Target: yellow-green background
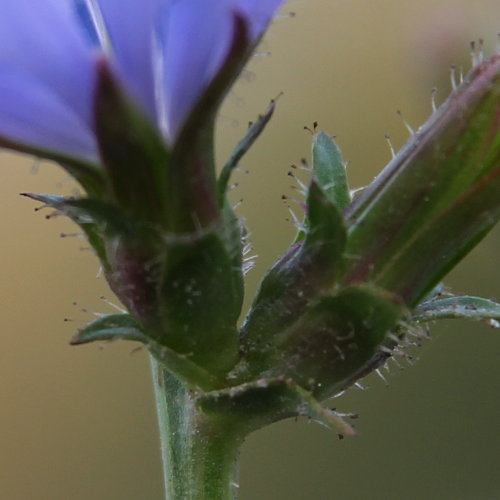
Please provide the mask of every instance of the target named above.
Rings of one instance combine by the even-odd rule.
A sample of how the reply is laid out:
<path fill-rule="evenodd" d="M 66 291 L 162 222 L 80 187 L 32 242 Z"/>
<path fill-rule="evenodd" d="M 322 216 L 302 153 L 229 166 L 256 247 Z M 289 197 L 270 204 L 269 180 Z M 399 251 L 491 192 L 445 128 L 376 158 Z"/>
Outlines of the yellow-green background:
<path fill-rule="evenodd" d="M 44 220 L 44 212 L 34 213 L 34 203 L 17 195 L 24 191 L 67 193 L 75 189 L 66 175 L 49 164 L 1 152 L 0 215 L 0 500 L 160 500 L 162 490 L 155 420 L 146 353 L 120 343 L 73 348 L 67 345 L 72 332 L 93 316 L 81 308 L 104 313 L 111 309 L 98 297 L 109 294 L 103 279 L 96 279 L 98 263 L 80 238 L 59 239 L 59 233 L 76 231 L 62 219 Z M 293 232 L 281 194 L 290 192 L 289 165 L 309 155 L 310 134 L 302 128 L 315 122 L 337 137 L 350 164 L 349 170 L 354 187 L 368 183 L 391 156 L 383 136 L 389 133 L 396 147 L 403 145 L 408 133 L 395 111 L 402 108 L 407 121 L 417 127 L 430 112 L 431 87 L 438 86 L 438 102 L 449 92 L 449 65 L 469 67 L 468 41 L 482 36 L 488 53 L 494 51 L 500 23 L 499 0 L 410 1 L 394 0 L 295 0 L 282 9 L 287 14 L 276 21 L 258 55 L 228 99 L 220 119 L 218 152 L 222 160 L 256 114 L 264 109 L 269 99 L 283 91 L 276 114 L 264 137 L 241 165 L 252 172 L 239 174 L 234 199 L 245 198 L 238 212 L 248 217 L 259 263 L 248 279 L 248 289 L 254 291 L 259 276 L 285 248 Z M 500 333 L 484 325 L 450 321 L 434 329 L 433 339 L 417 352 L 420 360 L 413 366 L 389 376 L 389 389 L 376 377 L 368 379 L 369 391 L 352 390 L 334 404 L 340 410 L 360 412 L 360 437 L 339 441 L 334 433 L 305 421 L 279 423 L 250 437 L 242 453 L 241 500 L 417 499 L 500 500 L 499 452 L 500 448 Z M 500 298 L 498 259 L 500 234 L 497 229 L 452 274 L 447 282 L 456 290 Z"/>

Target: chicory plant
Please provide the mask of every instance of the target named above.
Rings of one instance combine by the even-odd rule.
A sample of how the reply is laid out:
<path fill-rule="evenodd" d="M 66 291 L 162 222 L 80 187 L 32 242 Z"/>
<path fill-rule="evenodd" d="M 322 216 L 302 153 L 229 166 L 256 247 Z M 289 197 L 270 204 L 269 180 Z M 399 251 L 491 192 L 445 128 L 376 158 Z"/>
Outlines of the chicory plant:
<path fill-rule="evenodd" d="M 440 281 L 497 223 L 500 212 L 500 55 L 480 61 L 370 185 L 352 193 L 339 147 L 327 133 L 313 130 L 312 160 L 303 220 L 290 247 L 265 275 L 251 307 L 240 323 L 244 293 L 244 228 L 225 196 L 232 171 L 271 119 L 275 103 L 255 121 L 220 171 L 214 160 L 214 124 L 221 103 L 284 1 L 272 0 L 3 0 L 0 21 L 0 146 L 55 161 L 78 181 L 84 193 L 74 198 L 26 192 L 27 196 L 71 218 L 83 230 L 101 263 L 108 283 L 128 312 L 105 315 L 80 330 L 71 342 L 76 345 L 98 340 L 124 339 L 143 343 L 151 355 L 161 435 L 167 499 L 222 500 L 236 497 L 237 452 L 247 434 L 280 419 L 304 415 L 348 435 L 355 432 L 344 416 L 322 405 L 329 398 L 338 394 L 406 348 L 409 336 L 422 332 L 422 324 L 442 318 L 463 317 L 499 323 L 500 305 L 477 297 L 440 297 Z"/>

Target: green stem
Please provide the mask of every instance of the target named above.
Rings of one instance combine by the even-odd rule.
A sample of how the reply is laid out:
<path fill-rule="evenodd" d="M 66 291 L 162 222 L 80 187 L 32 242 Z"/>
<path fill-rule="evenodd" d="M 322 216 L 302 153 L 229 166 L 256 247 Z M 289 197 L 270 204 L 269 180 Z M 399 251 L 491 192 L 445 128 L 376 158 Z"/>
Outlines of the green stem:
<path fill-rule="evenodd" d="M 197 407 L 194 393 L 188 389 L 174 376 L 165 370 L 162 365 L 152 358 L 153 382 L 155 391 L 160 432 L 162 459 L 167 500 L 235 500 L 237 496 L 238 455 L 243 436 L 236 426 L 224 416 L 203 414 Z"/>

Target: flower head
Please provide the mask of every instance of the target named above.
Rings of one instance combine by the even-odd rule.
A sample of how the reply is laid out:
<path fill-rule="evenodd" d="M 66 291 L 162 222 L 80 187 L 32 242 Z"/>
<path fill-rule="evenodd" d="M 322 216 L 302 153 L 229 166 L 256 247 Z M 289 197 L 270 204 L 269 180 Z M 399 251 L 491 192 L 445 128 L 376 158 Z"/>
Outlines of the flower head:
<path fill-rule="evenodd" d="M 41 195 L 30 195 L 72 218 L 84 231 L 101 262 L 111 288 L 143 327 L 149 342 L 192 356 L 192 361 L 220 373 L 234 364 L 238 352 L 236 323 L 242 306 L 242 265 L 240 233 L 237 221 L 217 192 L 214 153 L 214 124 L 219 105 L 254 49 L 283 0 L 3 0 L 0 21 L 0 145 L 55 160 L 79 181 L 85 192 L 82 198 L 63 198 Z"/>
<path fill-rule="evenodd" d="M 95 89 L 97 84 L 99 61 L 106 60 L 119 85 L 135 106 L 149 118 L 169 146 L 174 143 L 193 110 L 211 84 L 228 65 L 238 43 L 238 64 L 231 64 L 233 72 L 240 69 L 283 0 L 65 0 L 3 0 L 0 21 L 0 144 L 53 157 L 69 157 L 96 164 L 100 163 L 98 143 L 95 136 Z M 219 88 L 213 99 L 220 102 L 228 86 Z"/>

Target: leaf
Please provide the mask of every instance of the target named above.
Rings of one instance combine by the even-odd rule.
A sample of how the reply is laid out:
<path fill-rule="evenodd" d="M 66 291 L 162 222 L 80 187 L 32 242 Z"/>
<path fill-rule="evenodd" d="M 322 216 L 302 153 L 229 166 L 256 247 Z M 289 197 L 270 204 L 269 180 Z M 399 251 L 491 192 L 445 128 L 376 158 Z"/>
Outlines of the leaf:
<path fill-rule="evenodd" d="M 123 213 L 109 203 L 95 199 L 87 198 L 82 198 L 64 197 L 52 195 L 35 193 L 22 193 L 22 195 L 40 202 L 60 212 L 74 221 L 77 225 L 88 224 L 97 224 L 106 227 L 109 232 L 123 234 L 132 230 L 129 220 L 125 217 Z"/>
<path fill-rule="evenodd" d="M 81 345 L 96 341 L 111 341 L 118 340 L 137 341 L 143 343 L 148 350 L 166 369 L 180 377 L 192 388 L 210 390 L 217 385 L 217 378 L 201 367 L 190 361 L 187 357 L 177 353 L 165 346 L 159 344 L 146 335 L 135 318 L 129 314 L 109 314 L 97 319 L 80 330 L 71 341 L 71 345 Z"/>
<path fill-rule="evenodd" d="M 80 345 L 96 341 L 126 340 L 137 341 L 147 344 L 147 338 L 139 326 L 136 320 L 129 314 L 110 314 L 99 318 L 82 328 L 73 338 L 70 343 L 72 345 Z"/>
<path fill-rule="evenodd" d="M 347 239 L 347 234 L 343 217 L 337 205 L 329 198 L 320 184 L 313 179 L 310 186 L 307 200 L 309 228 L 307 232 L 302 250 L 304 255 L 309 254 L 309 260 L 317 259 L 322 260 L 334 267 L 335 263 L 341 260 Z M 321 266 L 321 262 L 315 262 L 316 266 Z"/>
<path fill-rule="evenodd" d="M 209 392 L 198 399 L 198 405 L 205 413 L 219 413 L 231 418 L 245 426 L 246 434 L 277 421 L 296 416 L 304 416 L 331 429 L 336 429 L 341 432 L 351 436 L 356 434 L 355 430 L 341 417 L 350 415 L 341 415 L 332 410 L 326 409 L 314 398 L 310 392 L 297 385 L 293 380 L 281 378 L 264 378 L 220 391 Z"/>
<path fill-rule="evenodd" d="M 109 269 L 109 262 L 106 249 L 105 236 L 117 234 L 132 234 L 133 231 L 130 223 L 120 211 L 113 206 L 109 204 L 99 200 L 87 198 L 69 198 L 45 194 L 31 193 L 22 193 L 22 195 L 43 203 L 47 206 L 56 210 L 69 218 L 78 225 L 85 233 L 89 242 L 95 251 L 105 269 Z"/>
<path fill-rule="evenodd" d="M 351 202 L 351 198 L 346 171 L 346 165 L 344 161 L 340 150 L 332 137 L 322 131 L 314 135 L 312 152 L 313 154 L 313 169 L 315 177 L 327 196 L 342 213 Z"/>
<path fill-rule="evenodd" d="M 500 55 L 476 67 L 464 82 L 415 134 L 371 185 L 347 208 L 346 217 L 349 230 L 347 249 L 345 284 L 369 281 L 400 295 L 410 307 L 416 306 L 437 283 L 448 272 L 471 250 L 498 221 L 500 209 L 500 124 L 498 118 L 500 107 Z"/>
<path fill-rule="evenodd" d="M 271 100 L 268 108 L 264 114 L 260 115 L 255 122 L 250 125 L 247 132 L 234 149 L 229 159 L 222 169 L 218 180 L 218 184 L 217 188 L 218 192 L 219 205 L 222 206 L 227 190 L 230 177 L 235 168 L 238 166 L 240 160 L 251 147 L 263 131 L 274 113 L 276 102 L 275 100 Z"/>
<path fill-rule="evenodd" d="M 233 279 L 233 283 L 232 287 L 234 291 L 234 296 L 241 306 L 244 296 L 244 283 L 243 260 L 243 242 L 242 229 L 240 222 L 228 201 L 226 200 L 222 208 L 222 214 L 224 225 L 224 232 L 221 237 L 223 239 L 227 254 L 232 263 L 231 273 Z"/>
<path fill-rule="evenodd" d="M 398 297 L 384 290 L 368 285 L 361 285 L 343 288 L 333 296 L 322 298 L 310 306 L 304 314 L 294 323 L 272 340 L 275 346 L 274 359 L 269 359 L 266 372 L 269 376 L 281 374 L 292 379 L 302 387 L 311 387 L 312 393 L 318 400 L 323 400 L 336 394 L 346 388 L 346 383 L 355 378 L 368 367 L 375 368 L 371 362 L 383 349 L 389 336 L 405 313 L 406 309 Z"/>
<path fill-rule="evenodd" d="M 309 227 L 305 238 L 291 247 L 285 256 L 277 262 L 263 279 L 258 294 L 242 329 L 242 339 L 246 350 L 250 353 L 255 352 L 255 366 L 259 366 L 265 358 L 258 353 L 273 344 L 273 338 L 295 321 L 303 312 L 307 306 L 321 296 L 327 295 L 333 289 L 340 262 L 342 258 L 346 240 L 346 231 L 343 218 L 337 207 L 326 195 L 318 183 L 313 179 L 307 199 Z"/>
<path fill-rule="evenodd" d="M 426 302 L 417 307 L 412 315 L 412 320 L 418 323 L 443 319 L 468 319 L 488 322 L 492 326 L 500 328 L 500 304 L 494 301 L 483 298 L 470 296 L 459 296 L 442 299 L 437 299 Z"/>
<path fill-rule="evenodd" d="M 219 373 L 231 368 L 237 360 L 238 353 L 236 324 L 241 311 L 242 291 L 240 283 L 235 280 L 234 263 L 226 248 L 226 244 L 215 232 L 204 235 L 193 234 L 191 239 L 173 239 L 167 246 L 158 287 L 160 309 L 157 314 L 164 330 L 160 343 L 189 356 L 192 361 L 215 373 Z"/>
<path fill-rule="evenodd" d="M 400 295 L 410 307 L 416 304 L 438 284 L 446 275 L 498 222 L 500 215 L 500 167 L 464 194 L 448 208 L 431 220 L 425 221 L 415 230 L 413 235 L 390 257 L 380 263 L 377 274 L 373 276 L 373 282 Z"/>

